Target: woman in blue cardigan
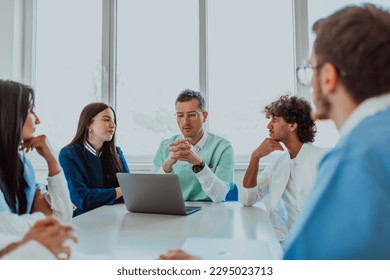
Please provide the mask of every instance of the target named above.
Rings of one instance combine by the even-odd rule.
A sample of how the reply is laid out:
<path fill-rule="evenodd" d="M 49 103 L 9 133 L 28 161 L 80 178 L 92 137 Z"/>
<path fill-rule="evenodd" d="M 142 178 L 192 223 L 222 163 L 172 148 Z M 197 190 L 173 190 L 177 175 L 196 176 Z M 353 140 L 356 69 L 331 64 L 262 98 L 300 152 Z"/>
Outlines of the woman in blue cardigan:
<path fill-rule="evenodd" d="M 115 112 L 113 108 L 103 103 L 97 102 L 86 105 L 81 113 L 76 134 L 73 140 L 65 147 L 60 152 L 59 159 L 65 173 L 72 201 L 76 207 L 74 217 L 85 212 L 104 205 L 111 205 L 119 202 L 123 202 L 122 195 L 116 176 L 116 172 L 130 172 L 124 156 L 120 148 L 115 146 L 116 116 Z"/>
<path fill-rule="evenodd" d="M 0 80 L 0 232 L 16 236 L 23 236 L 37 220 L 41 220 L 48 216 L 54 215 L 62 221 L 68 223 L 72 220 L 72 206 L 67 185 L 64 174 L 46 135 L 34 136 L 36 128 L 40 121 L 34 110 L 35 96 L 34 91 L 31 87 L 17 82 Z M 45 190 L 40 188 L 35 179 L 35 173 L 31 164 L 24 154 L 34 150 L 46 161 L 48 172 L 48 184 Z"/>

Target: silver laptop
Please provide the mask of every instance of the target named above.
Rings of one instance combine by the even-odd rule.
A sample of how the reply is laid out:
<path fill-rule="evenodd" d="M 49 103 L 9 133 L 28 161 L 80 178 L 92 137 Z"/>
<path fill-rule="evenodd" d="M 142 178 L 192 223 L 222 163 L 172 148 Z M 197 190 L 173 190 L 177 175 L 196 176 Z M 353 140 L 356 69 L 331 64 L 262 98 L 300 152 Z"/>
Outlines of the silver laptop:
<path fill-rule="evenodd" d="M 173 174 L 141 174 L 117 173 L 117 178 L 122 191 L 124 201 L 128 211 L 134 212 L 163 214 L 182 215 L 187 215 L 202 209 L 199 207 L 185 206 L 178 176 Z"/>

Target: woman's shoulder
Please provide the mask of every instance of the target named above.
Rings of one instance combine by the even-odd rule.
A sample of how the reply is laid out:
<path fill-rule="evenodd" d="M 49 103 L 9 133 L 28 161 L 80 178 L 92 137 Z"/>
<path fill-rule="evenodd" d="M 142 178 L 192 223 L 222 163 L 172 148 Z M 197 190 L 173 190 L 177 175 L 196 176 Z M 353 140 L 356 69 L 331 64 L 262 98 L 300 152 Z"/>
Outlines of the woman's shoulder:
<path fill-rule="evenodd" d="M 67 154 L 77 153 L 83 150 L 82 145 L 77 143 L 75 144 L 68 145 L 64 147 L 60 150 L 60 156 L 63 156 Z"/>
<path fill-rule="evenodd" d="M 123 155 L 123 153 L 122 149 L 118 146 L 116 146 L 116 150 L 118 154 Z"/>
<path fill-rule="evenodd" d="M 24 166 L 25 172 L 27 171 L 25 170 L 34 170 L 33 166 L 28 158 L 24 155 L 20 155 L 19 157 L 22 162 Z"/>

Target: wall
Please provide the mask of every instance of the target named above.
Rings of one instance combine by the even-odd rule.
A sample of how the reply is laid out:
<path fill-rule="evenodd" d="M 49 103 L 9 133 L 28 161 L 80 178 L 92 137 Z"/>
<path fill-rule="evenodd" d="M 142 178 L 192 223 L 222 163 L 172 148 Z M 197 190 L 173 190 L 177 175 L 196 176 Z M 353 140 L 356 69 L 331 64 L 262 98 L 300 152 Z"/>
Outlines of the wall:
<path fill-rule="evenodd" d="M 0 79 L 11 79 L 13 70 L 13 58 L 14 30 L 14 0 L 0 0 L 0 9 L 1 13 L 0 20 L 0 73 Z"/>
<path fill-rule="evenodd" d="M 0 3 L 0 79 L 10 79 L 23 82 L 23 76 L 24 38 L 23 40 L 24 32 L 24 0 L 1 0 Z"/>

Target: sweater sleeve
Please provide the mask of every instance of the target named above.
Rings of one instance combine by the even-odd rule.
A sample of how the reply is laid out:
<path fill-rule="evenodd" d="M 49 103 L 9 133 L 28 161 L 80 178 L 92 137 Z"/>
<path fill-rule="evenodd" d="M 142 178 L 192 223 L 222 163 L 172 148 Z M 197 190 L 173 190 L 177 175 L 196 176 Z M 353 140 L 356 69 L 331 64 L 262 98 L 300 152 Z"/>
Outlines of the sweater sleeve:
<path fill-rule="evenodd" d="M 204 192 L 210 197 L 213 202 L 220 202 L 225 200 L 226 196 L 230 189 L 230 185 L 234 186 L 233 180 L 234 166 L 233 149 L 231 145 L 228 141 L 224 141 L 225 146 L 222 152 L 215 170 L 215 174 L 207 165 L 201 172 L 195 174 L 199 181 L 201 185 Z"/>
<path fill-rule="evenodd" d="M 119 158 L 121 162 L 125 173 L 130 173 L 130 170 L 124 155 L 122 151 L 119 147 L 117 147 L 117 151 L 119 156 Z"/>
<path fill-rule="evenodd" d="M 61 221 L 66 222 L 71 222 L 72 216 L 73 215 L 72 204 L 68 187 L 63 171 L 58 174 L 48 178 L 48 191 L 45 195 L 46 199 L 51 206 L 52 211 L 54 216 L 58 217 Z"/>
<path fill-rule="evenodd" d="M 7 260 L 53 260 L 57 259 L 55 257 L 48 249 L 38 242 L 34 240 L 31 240 L 25 244 L 18 247 L 14 250 L 5 255 L 2 259 Z"/>
<path fill-rule="evenodd" d="M 26 214 L 20 215 L 12 213 L 5 211 L 0 211 L 0 233 L 15 235 L 24 235 L 33 225 L 36 221 L 41 220 L 45 218 L 44 214 L 40 212 L 36 212 L 31 214 Z"/>
<path fill-rule="evenodd" d="M 162 166 L 166 158 L 164 151 L 167 149 L 167 145 L 165 144 L 166 140 L 165 140 L 161 142 L 159 147 L 154 158 L 152 172 L 155 173 L 163 174 L 165 173 L 162 168 Z"/>

